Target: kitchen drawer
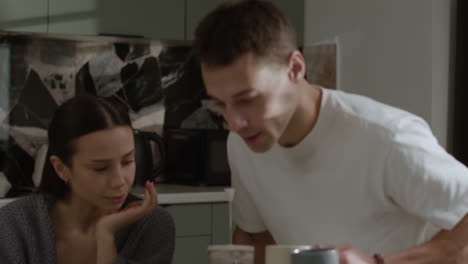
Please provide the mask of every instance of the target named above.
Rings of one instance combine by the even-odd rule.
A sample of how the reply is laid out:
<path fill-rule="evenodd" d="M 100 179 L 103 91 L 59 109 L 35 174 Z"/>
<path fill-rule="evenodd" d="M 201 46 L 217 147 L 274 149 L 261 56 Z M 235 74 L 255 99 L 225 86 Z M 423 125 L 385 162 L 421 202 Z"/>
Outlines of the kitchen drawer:
<path fill-rule="evenodd" d="M 207 247 L 211 244 L 211 240 L 210 236 L 196 236 L 194 237 L 180 237 L 176 238 L 175 252 L 174 257 L 172 264 L 191 264 L 189 263 L 198 264 L 207 264 L 208 260 Z"/>
<path fill-rule="evenodd" d="M 212 213 L 211 208 L 211 204 L 180 204 L 176 205 L 169 205 L 164 208 L 172 215 L 175 222 L 176 230 L 176 237 L 185 236 L 190 236 L 211 235 L 211 228 L 212 224 L 211 219 Z"/>

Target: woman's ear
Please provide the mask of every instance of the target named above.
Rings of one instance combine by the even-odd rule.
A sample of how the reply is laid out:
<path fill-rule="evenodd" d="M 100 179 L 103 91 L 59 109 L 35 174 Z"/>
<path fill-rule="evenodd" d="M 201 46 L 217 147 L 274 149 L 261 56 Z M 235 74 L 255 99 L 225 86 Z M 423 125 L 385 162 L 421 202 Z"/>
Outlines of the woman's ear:
<path fill-rule="evenodd" d="M 55 155 L 51 155 L 49 159 L 57 175 L 66 183 L 70 182 L 69 181 L 69 171 L 67 166 L 62 161 L 59 157 Z"/>
<path fill-rule="evenodd" d="M 299 50 L 294 50 L 290 55 L 288 61 L 289 68 L 290 70 L 289 75 L 291 80 L 296 81 L 298 81 L 304 78 L 306 70 L 305 60 L 302 54 Z"/>

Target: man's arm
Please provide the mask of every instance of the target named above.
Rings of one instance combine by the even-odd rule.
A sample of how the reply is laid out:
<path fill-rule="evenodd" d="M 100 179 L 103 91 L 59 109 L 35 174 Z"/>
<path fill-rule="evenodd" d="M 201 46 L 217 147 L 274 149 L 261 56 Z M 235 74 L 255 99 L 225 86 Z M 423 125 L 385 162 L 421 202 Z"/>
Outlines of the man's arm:
<path fill-rule="evenodd" d="M 417 247 L 407 250 L 385 257 L 385 263 L 412 264 L 420 264 L 440 263 L 449 264 L 468 263 L 468 215 L 465 215 L 459 223 L 452 230 L 444 230 L 435 235 L 431 240 Z"/>
<path fill-rule="evenodd" d="M 385 264 L 457 264 L 468 263 L 468 213 L 453 229 L 440 231 L 429 241 L 423 244 L 407 250 L 383 257 Z M 326 247 L 336 247 L 340 252 L 342 263 L 357 264 L 361 264 L 363 263 L 370 264 L 377 263 L 358 249 L 354 247 L 345 245 L 343 246 L 337 246 L 331 245 Z"/>
<path fill-rule="evenodd" d="M 253 245 L 255 250 L 255 264 L 265 264 L 265 249 L 266 245 L 275 244 L 275 242 L 270 232 L 269 231 L 265 231 L 257 233 L 249 233 L 243 230 L 236 226 L 233 236 L 233 243 L 236 244 L 249 245 Z"/>

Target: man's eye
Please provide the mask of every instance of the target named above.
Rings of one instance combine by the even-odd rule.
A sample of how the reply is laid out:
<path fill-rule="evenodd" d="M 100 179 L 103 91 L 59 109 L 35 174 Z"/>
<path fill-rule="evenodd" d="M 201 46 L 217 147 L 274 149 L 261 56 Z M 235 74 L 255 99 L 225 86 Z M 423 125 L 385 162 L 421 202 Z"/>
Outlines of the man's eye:
<path fill-rule="evenodd" d="M 242 105 L 248 104 L 253 102 L 256 97 L 246 97 L 248 98 L 243 98 L 238 100 L 236 103 Z"/>
<path fill-rule="evenodd" d="M 210 111 L 217 113 L 221 113 L 224 109 L 225 108 L 225 104 L 221 102 L 212 100 L 202 100 L 202 103 L 203 107 L 204 107 Z"/>
<path fill-rule="evenodd" d="M 96 167 L 91 169 L 94 171 L 97 172 L 102 172 L 108 169 L 106 168 L 108 167 Z"/>

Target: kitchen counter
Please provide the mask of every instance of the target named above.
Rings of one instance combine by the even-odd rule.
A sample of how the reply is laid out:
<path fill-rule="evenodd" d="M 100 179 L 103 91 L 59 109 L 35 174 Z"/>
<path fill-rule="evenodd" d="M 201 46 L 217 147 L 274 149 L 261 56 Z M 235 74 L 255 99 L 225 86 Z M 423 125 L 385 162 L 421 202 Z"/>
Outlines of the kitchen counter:
<path fill-rule="evenodd" d="M 156 187 L 158 195 L 158 202 L 161 204 L 170 204 L 193 203 L 218 202 L 231 202 L 233 198 L 234 194 L 234 190 L 231 188 L 222 187 L 200 186 L 179 185 L 169 184 L 157 184 Z M 140 197 L 143 197 L 143 186 L 139 186 L 132 189 L 132 193 Z"/>
<path fill-rule="evenodd" d="M 234 196 L 234 189 L 227 187 L 196 186 L 167 184 L 157 184 L 158 200 L 159 204 L 176 204 L 199 203 L 224 202 L 231 202 Z M 132 193 L 139 197 L 143 197 L 143 186 L 137 186 L 132 189 Z M 9 198 L 7 199 L 0 199 L 0 208 L 10 202 L 15 200 L 15 198 Z"/>

